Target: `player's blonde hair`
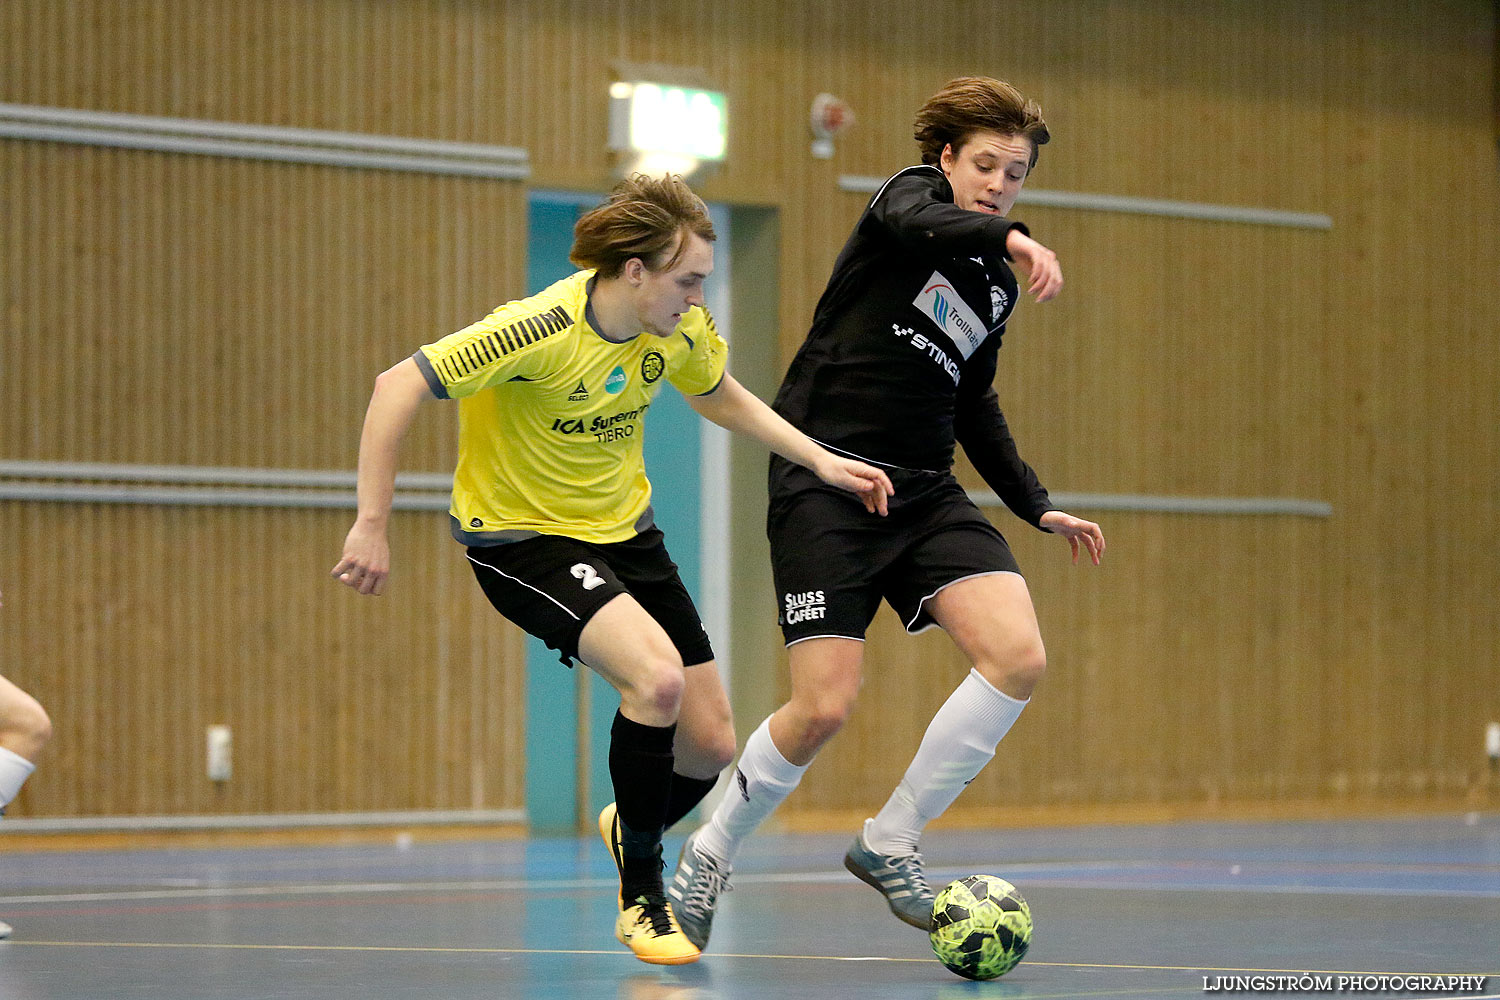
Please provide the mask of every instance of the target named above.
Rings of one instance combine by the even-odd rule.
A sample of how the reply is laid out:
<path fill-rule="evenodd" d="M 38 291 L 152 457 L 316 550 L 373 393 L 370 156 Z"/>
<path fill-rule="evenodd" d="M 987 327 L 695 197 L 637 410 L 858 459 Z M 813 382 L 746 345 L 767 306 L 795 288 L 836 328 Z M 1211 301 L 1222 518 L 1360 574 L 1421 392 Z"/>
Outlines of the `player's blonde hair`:
<path fill-rule="evenodd" d="M 670 270 L 677 263 L 687 244 L 686 233 L 692 233 L 712 243 L 716 237 L 706 206 L 678 174 L 656 177 L 637 172 L 619 183 L 604 202 L 581 217 L 575 225 L 570 260 L 580 268 L 595 268 L 601 278 L 617 278 L 628 260 L 639 257 L 651 271 Z"/>
<path fill-rule="evenodd" d="M 1048 142 L 1050 135 L 1037 103 L 1024 97 L 1011 84 L 991 78 L 975 76 L 952 79 L 920 108 L 914 121 L 914 137 L 920 146 L 923 163 L 937 165 L 946 146 L 951 145 L 956 154 L 975 132 L 989 131 L 1004 135 L 1022 135 L 1031 142 L 1031 153 L 1027 169 L 1035 166 L 1040 146 Z"/>

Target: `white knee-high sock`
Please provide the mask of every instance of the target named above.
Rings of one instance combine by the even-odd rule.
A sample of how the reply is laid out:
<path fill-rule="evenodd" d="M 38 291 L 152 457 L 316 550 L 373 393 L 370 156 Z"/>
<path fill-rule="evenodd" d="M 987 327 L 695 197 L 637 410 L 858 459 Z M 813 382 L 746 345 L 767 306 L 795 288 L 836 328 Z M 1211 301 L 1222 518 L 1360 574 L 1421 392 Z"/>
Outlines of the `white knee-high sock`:
<path fill-rule="evenodd" d="M 909 768 L 888 801 L 864 831 L 867 845 L 881 854 L 902 855 L 914 852 L 926 823 L 944 812 L 994 755 L 997 745 L 1014 723 L 1027 703 L 1007 696 L 973 669 L 936 713 Z"/>
<path fill-rule="evenodd" d="M 707 824 L 700 829 L 695 844 L 696 848 L 723 863 L 731 863 L 742 841 L 796 788 L 808 766 L 790 764 L 776 747 L 769 734 L 769 716 L 747 740 L 731 784 Z"/>
<path fill-rule="evenodd" d="M 0 809 L 13 800 L 26 780 L 35 769 L 35 765 L 29 761 L 4 747 L 0 747 Z"/>

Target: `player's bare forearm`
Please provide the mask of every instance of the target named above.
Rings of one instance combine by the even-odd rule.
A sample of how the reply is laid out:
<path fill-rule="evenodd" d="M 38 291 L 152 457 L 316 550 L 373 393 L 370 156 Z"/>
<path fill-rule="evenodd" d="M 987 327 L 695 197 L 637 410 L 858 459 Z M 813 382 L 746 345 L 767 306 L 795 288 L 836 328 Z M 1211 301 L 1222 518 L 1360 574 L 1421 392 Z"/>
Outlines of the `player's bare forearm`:
<path fill-rule="evenodd" d="M 401 444 L 422 401 L 431 396 L 424 378 L 413 360 L 408 359 L 379 375 L 367 412 L 361 436 L 357 480 L 358 514 L 345 540 L 341 558 L 330 575 L 364 595 L 380 595 L 389 572 L 389 547 L 386 535 Z"/>
<path fill-rule="evenodd" d="M 689 402 L 700 415 L 731 431 L 748 435 L 762 442 L 773 452 L 814 472 L 824 481 L 857 494 L 870 511 L 884 515 L 887 511 L 886 499 L 895 492 L 885 472 L 861 462 L 833 454 L 809 438 L 727 374 L 718 388 L 706 396 L 690 397 Z"/>
<path fill-rule="evenodd" d="M 1063 284 L 1062 272 L 1056 254 L 1018 229 L 1010 229 L 1006 235 L 1007 250 L 1024 273 L 1028 281 L 1028 290 L 1039 303 L 1049 301 L 1061 291 Z"/>
<path fill-rule="evenodd" d="M 776 454 L 809 468 L 816 468 L 816 464 L 826 452 L 726 373 L 720 384 L 711 394 L 689 397 L 689 403 L 701 416 L 735 433 L 741 433 L 760 441 Z"/>
<path fill-rule="evenodd" d="M 414 361 L 410 357 L 377 377 L 361 435 L 357 473 L 358 520 L 367 524 L 384 526 L 389 517 L 401 444 L 423 400 L 432 396 L 426 382 Z"/>

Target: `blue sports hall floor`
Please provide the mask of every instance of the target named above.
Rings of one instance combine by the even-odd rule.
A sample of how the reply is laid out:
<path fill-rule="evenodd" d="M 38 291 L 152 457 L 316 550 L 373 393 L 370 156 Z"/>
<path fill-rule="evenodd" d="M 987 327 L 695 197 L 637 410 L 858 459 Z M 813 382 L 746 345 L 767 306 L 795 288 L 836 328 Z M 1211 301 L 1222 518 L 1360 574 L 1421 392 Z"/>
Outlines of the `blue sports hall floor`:
<path fill-rule="evenodd" d="M 925 935 L 894 920 L 877 894 L 841 869 L 847 835 L 776 834 L 753 837 L 739 861 L 735 890 L 724 899 L 708 952 L 696 965 L 664 970 L 639 963 L 612 939 L 614 872 L 597 837 L 378 845 L 55 852 L 10 851 L 0 838 L 0 916 L 15 926 L 15 936 L 0 945 L 0 1000 L 209 1000 L 213 998 L 456 998 L 558 997 L 663 1000 L 950 998 L 1201 997 L 1215 993 L 1296 992 L 1329 975 L 1336 995 L 1500 997 L 1500 814 L 1371 821 L 1103 826 L 993 831 L 930 831 L 924 845 L 933 882 L 984 871 L 1014 881 L 1031 903 L 1038 928 L 1027 960 L 1002 979 L 977 984 L 954 977 L 932 958 Z M 1489 977 L 1465 989 L 1403 993 L 1410 981 L 1369 979 L 1379 976 L 1464 975 Z"/>

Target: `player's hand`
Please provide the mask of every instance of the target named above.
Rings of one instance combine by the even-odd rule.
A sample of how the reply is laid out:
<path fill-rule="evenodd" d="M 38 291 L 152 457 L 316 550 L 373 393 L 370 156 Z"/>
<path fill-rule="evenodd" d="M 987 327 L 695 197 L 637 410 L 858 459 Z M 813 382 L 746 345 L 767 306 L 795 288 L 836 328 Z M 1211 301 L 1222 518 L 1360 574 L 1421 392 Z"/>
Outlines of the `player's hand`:
<path fill-rule="evenodd" d="M 1055 253 L 1017 229 L 1011 228 L 1006 234 L 1006 249 L 1027 279 L 1027 291 L 1040 303 L 1054 298 L 1060 291 L 1063 285 L 1061 268 Z"/>
<path fill-rule="evenodd" d="M 894 495 L 894 489 L 886 473 L 875 467 L 862 462 L 825 452 L 823 458 L 813 470 L 824 482 L 856 494 L 860 498 L 868 512 L 886 516 L 888 512 L 887 498 Z"/>
<path fill-rule="evenodd" d="M 385 530 L 357 521 L 346 537 L 342 558 L 332 570 L 331 575 L 340 582 L 354 589 L 360 594 L 378 596 L 382 593 L 385 581 L 389 574 L 390 556 Z"/>
<path fill-rule="evenodd" d="M 1078 561 L 1080 550 L 1080 540 L 1087 549 L 1094 565 L 1099 565 L 1106 546 L 1102 531 L 1096 523 L 1078 518 L 1061 511 L 1050 511 L 1042 515 L 1040 525 L 1053 533 L 1062 535 L 1068 539 L 1072 553 L 1072 561 L 1075 566 Z"/>

